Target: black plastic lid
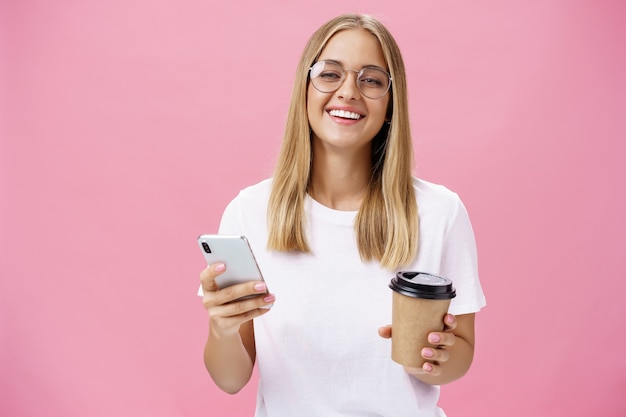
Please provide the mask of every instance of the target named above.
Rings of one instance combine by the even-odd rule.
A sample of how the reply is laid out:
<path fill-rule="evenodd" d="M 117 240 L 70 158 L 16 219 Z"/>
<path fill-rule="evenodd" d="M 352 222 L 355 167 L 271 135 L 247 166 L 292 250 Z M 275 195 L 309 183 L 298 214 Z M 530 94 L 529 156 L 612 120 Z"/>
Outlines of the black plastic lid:
<path fill-rule="evenodd" d="M 397 292 L 410 297 L 439 300 L 453 299 L 456 295 L 456 292 L 450 279 L 445 278 L 428 273 L 408 271 L 399 271 L 391 281 L 388 287 Z"/>

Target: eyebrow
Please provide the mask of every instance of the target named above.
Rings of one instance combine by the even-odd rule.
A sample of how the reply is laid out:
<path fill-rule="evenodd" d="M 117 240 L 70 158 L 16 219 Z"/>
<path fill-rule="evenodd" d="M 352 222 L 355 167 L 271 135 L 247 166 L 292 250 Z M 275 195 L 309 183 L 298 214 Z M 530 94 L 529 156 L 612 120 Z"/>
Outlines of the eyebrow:
<path fill-rule="evenodd" d="M 373 64 L 363 65 L 360 69 L 369 68 L 374 68 L 379 69 L 383 71 L 388 72 L 388 70 L 383 67 Z M 321 61 L 326 61 L 335 63 L 339 65 L 343 68 L 346 69 L 343 62 L 333 59 L 319 59 L 318 62 Z"/>

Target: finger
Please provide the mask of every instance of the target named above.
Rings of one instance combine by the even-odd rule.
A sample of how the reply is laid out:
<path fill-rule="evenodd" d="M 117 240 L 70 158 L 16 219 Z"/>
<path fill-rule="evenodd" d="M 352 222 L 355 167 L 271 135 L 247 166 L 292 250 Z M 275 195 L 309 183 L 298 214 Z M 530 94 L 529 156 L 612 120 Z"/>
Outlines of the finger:
<path fill-rule="evenodd" d="M 217 263 L 210 265 L 201 272 L 200 277 L 201 284 L 204 291 L 217 291 L 219 288 L 216 282 L 216 277 L 223 273 L 226 268 L 225 264 L 221 263 Z"/>
<path fill-rule="evenodd" d="M 218 314 L 210 314 L 210 322 L 209 326 L 211 331 L 215 334 L 224 335 L 234 334 L 238 332 L 241 325 L 253 319 L 261 316 L 267 313 L 270 309 L 262 308 L 256 308 L 234 316 L 222 316 Z"/>
<path fill-rule="evenodd" d="M 209 315 L 210 327 L 218 334 L 224 335 L 236 333 L 242 324 L 252 319 L 260 316 L 266 313 L 274 302 L 275 298 L 273 294 L 266 294 L 251 298 L 226 304 L 208 306 L 207 310 Z"/>
<path fill-rule="evenodd" d="M 381 326 L 378 330 L 378 334 L 382 337 L 387 339 L 390 338 L 391 338 L 392 330 L 392 329 L 391 325 L 387 325 L 382 327 Z"/>
<path fill-rule="evenodd" d="M 218 313 L 222 316 L 229 317 L 243 315 L 250 311 L 260 308 L 267 309 L 272 306 L 272 305 L 276 297 L 272 294 L 261 294 L 254 297 L 228 303 L 217 306 L 218 308 Z M 210 314 L 216 311 L 209 311 Z"/>
<path fill-rule="evenodd" d="M 404 367 L 404 370 L 408 373 L 412 375 L 417 375 L 415 376 L 427 374 L 429 375 L 436 376 L 440 375 L 442 371 L 442 367 L 436 363 L 429 362 L 425 362 L 420 368 L 416 368 Z"/>
<path fill-rule="evenodd" d="M 457 323 L 456 319 L 454 315 L 448 313 L 444 318 L 444 322 L 445 326 L 444 330 L 447 331 L 453 330 L 457 327 Z"/>
<path fill-rule="evenodd" d="M 218 305 L 227 304 L 245 297 L 251 297 L 268 293 L 267 292 L 267 287 L 263 281 L 249 281 L 251 282 L 233 285 L 217 291 L 207 294 L 209 295 L 208 299 L 211 305 Z"/>
<path fill-rule="evenodd" d="M 423 373 L 428 374 L 433 376 L 437 376 L 441 374 L 442 372 L 442 368 L 439 364 L 429 362 L 425 362 L 421 368 L 422 372 Z"/>
<path fill-rule="evenodd" d="M 256 281 L 252 281 L 247 283 L 239 284 L 228 287 L 221 290 L 213 291 L 204 291 L 202 302 L 207 310 L 217 306 L 230 304 L 243 298 L 248 299 L 253 298 L 256 296 L 267 295 L 267 288 L 263 282 Z M 237 314 L 235 313 L 230 313 L 230 315 Z"/>
<path fill-rule="evenodd" d="M 453 346 L 456 341 L 456 336 L 451 332 L 431 332 L 428 336 L 428 342 L 435 346 Z"/>
<path fill-rule="evenodd" d="M 425 362 L 422 367 L 416 368 L 404 367 L 405 372 L 412 375 L 418 376 L 427 374 L 435 376 L 440 375 L 442 370 L 440 366 L 436 364 L 429 362 Z"/>
<path fill-rule="evenodd" d="M 449 350 L 438 348 L 440 349 L 426 347 L 421 350 L 421 355 L 424 359 L 438 363 L 444 363 L 448 361 L 450 357 Z"/>

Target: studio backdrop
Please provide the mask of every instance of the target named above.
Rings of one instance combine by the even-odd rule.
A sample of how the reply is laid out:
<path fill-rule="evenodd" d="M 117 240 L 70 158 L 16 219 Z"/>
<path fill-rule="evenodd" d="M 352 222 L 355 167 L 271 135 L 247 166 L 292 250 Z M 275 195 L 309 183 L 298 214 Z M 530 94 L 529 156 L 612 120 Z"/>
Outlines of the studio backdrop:
<path fill-rule="evenodd" d="M 251 416 L 255 405 L 256 377 L 235 397 L 218 391 L 203 368 L 202 351 L 207 332 L 208 318 L 196 293 L 204 262 L 194 240 L 201 233 L 216 233 L 223 209 L 241 188 L 271 176 L 286 119 L 297 62 L 308 37 L 325 21 L 344 12 L 372 13 L 390 28 L 402 49 L 407 70 L 417 175 L 458 192 L 468 209 L 477 239 L 481 280 L 489 305 L 477 315 L 477 340 L 474 366 L 464 378 L 442 388 L 441 404 L 449 416 L 626 416 L 626 337 L 623 331 L 626 258 L 625 146 L 626 132 L 626 4 L 618 0 L 470 1 L 385 1 L 255 2 L 143 0 L 77 1 L 3 0 L 0 9 L 0 416 Z"/>

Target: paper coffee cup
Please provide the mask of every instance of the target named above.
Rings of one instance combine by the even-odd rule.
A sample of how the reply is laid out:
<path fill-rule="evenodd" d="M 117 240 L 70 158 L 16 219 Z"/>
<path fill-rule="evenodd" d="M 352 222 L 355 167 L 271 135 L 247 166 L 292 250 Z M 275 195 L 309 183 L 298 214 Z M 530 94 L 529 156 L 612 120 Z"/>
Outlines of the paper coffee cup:
<path fill-rule="evenodd" d="M 452 281 L 449 279 L 426 273 L 409 271 L 399 271 L 388 285 L 393 290 L 392 309 L 392 360 L 407 367 L 421 368 L 426 361 L 421 355 L 421 350 L 425 347 L 436 347 L 428 342 L 427 337 L 430 332 L 437 331 L 442 331 L 444 327 L 443 320 L 448 310 L 451 299 L 456 296 Z"/>

